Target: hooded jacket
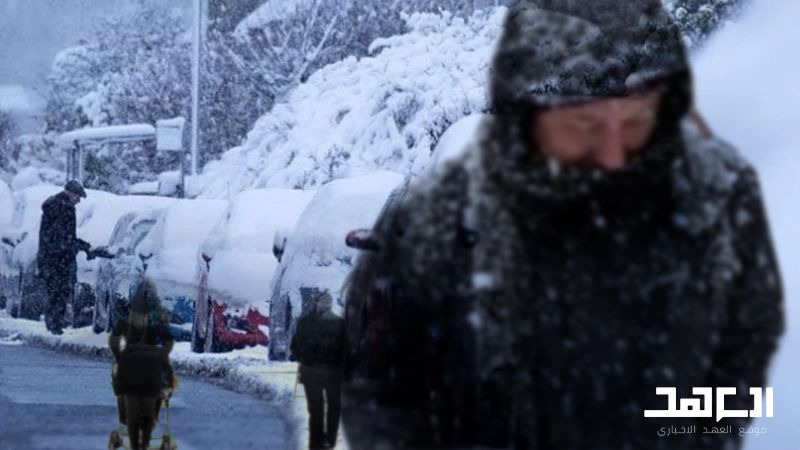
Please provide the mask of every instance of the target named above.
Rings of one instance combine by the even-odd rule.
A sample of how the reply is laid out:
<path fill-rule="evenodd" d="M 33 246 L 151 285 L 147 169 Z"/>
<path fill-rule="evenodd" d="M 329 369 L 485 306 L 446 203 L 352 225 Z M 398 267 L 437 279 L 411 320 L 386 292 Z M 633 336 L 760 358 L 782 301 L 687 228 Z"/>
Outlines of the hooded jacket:
<path fill-rule="evenodd" d="M 165 383 L 165 368 L 171 381 L 171 368 L 168 362 L 168 352 L 163 347 L 174 340 L 170 332 L 168 313 L 160 307 L 160 302 L 156 286 L 150 279 L 144 279 L 137 287 L 131 299 L 129 308 L 130 312 L 129 317 L 119 319 L 111 333 L 110 347 L 119 365 L 113 383 L 115 395 L 129 395 L 147 397 L 156 397 Z M 123 336 L 125 340 L 125 349 L 120 349 L 120 340 Z M 139 323 L 132 318 L 135 314 L 138 318 Z"/>
<path fill-rule="evenodd" d="M 414 448 L 459 447 L 547 449 L 737 449 L 742 440 L 737 431 L 749 418 L 644 418 L 644 410 L 666 410 L 666 398 L 656 395 L 656 386 L 676 387 L 679 398 L 691 396 L 693 387 L 737 387 L 737 394 L 726 397 L 726 409 L 753 409 L 748 387 L 765 387 L 767 366 L 784 328 L 780 279 L 755 171 L 730 146 L 718 139 L 703 139 L 683 122 L 691 103 L 690 73 L 678 32 L 656 1 L 623 2 L 624 9 L 611 13 L 606 2 L 542 1 L 550 10 L 525 1 L 509 11 L 490 75 L 493 116 L 483 126 L 477 144 L 459 160 L 413 186 L 402 203 L 374 230 L 381 250 L 360 255 L 348 294 L 347 318 L 356 378 L 346 395 L 344 417 L 352 448 Z M 557 167 L 529 142 L 526 126 L 539 109 L 623 94 L 657 84 L 665 86 L 656 127 L 649 142 L 619 171 L 610 172 L 579 166 Z M 694 433 L 661 437 L 659 431 L 672 426 L 694 426 Z M 703 427 L 732 425 L 733 434 L 703 434 Z M 381 336 L 365 339 L 363 330 L 377 330 Z"/>

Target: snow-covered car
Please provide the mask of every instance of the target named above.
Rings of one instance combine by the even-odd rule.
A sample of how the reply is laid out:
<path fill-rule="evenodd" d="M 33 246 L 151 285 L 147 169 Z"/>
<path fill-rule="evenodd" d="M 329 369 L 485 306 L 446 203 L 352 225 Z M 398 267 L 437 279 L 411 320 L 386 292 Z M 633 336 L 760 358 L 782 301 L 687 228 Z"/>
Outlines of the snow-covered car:
<path fill-rule="evenodd" d="M 2 239 L 3 257 L 0 263 L 0 274 L 3 280 L 3 290 L 6 297 L 6 310 L 13 317 L 23 317 L 37 320 L 43 311 L 42 307 L 46 302 L 44 290 L 35 274 L 36 255 L 38 248 L 38 230 L 41 217 L 41 204 L 49 197 L 59 192 L 60 188 L 53 186 L 40 185 L 19 190 L 13 193 L 13 212 L 10 221 L 4 229 Z"/>
<path fill-rule="evenodd" d="M 136 248 L 153 227 L 166 206 L 166 202 L 162 205 L 154 204 L 153 208 L 125 214 L 118 221 L 108 243 L 108 251 L 115 256 L 114 259 L 101 261 L 98 266 L 96 282 L 94 288 L 94 304 L 92 324 L 94 333 L 109 332 L 113 328 L 118 317 L 124 317 L 127 313 L 127 303 L 132 291 L 137 285 L 143 274 L 147 263 L 146 255 L 136 254 Z M 158 199 L 165 201 L 169 199 Z"/>
<path fill-rule="evenodd" d="M 404 183 L 404 177 L 394 172 L 380 171 L 363 176 L 335 180 L 320 187 L 300 218 L 297 226 L 286 242 L 282 258 L 272 282 L 272 294 L 270 302 L 270 360 L 284 360 L 290 357 L 288 346 L 298 318 L 312 307 L 315 299 L 321 292 L 328 291 L 335 298 L 334 311 L 342 313 L 341 287 L 351 268 L 357 252 L 345 245 L 345 237 L 352 229 L 369 227 L 374 223 L 391 192 Z"/>
<path fill-rule="evenodd" d="M 248 346 L 268 344 L 268 315 L 269 283 L 278 264 L 278 260 L 273 248 L 276 235 L 283 236 L 294 228 L 302 212 L 313 196 L 313 192 L 287 189 L 256 189 L 242 192 L 234 198 L 202 246 L 198 269 L 200 273 L 200 283 L 192 332 L 192 349 L 196 352 L 214 352 L 227 351 Z"/>
<path fill-rule="evenodd" d="M 14 192 L 15 209 L 10 228 L 5 234 L 10 235 L 3 241 L 6 246 L 13 247 L 10 262 L 11 283 L 16 285 L 9 297 L 7 307 L 12 315 L 30 319 L 38 320 L 44 312 L 47 301 L 45 289 L 37 273 L 36 262 L 41 214 L 41 204 L 50 196 L 60 191 L 61 187 L 49 186 L 35 186 Z M 129 212 L 145 207 L 153 199 L 122 197 L 102 191 L 87 190 L 87 196 L 76 208 L 76 233 L 78 237 L 90 243 L 96 248 L 106 245 L 119 218 Z M 71 304 L 67 304 L 68 312 L 73 328 L 91 324 L 94 305 L 94 288 L 97 278 L 99 259 L 89 260 L 84 252 L 77 255 L 77 282 Z"/>
<path fill-rule="evenodd" d="M 173 327 L 173 336 L 179 340 L 190 340 L 195 311 L 195 300 L 198 296 L 200 276 L 197 263 L 200 258 L 200 248 L 222 216 L 226 209 L 228 202 L 223 200 L 194 199 L 192 200 L 174 200 L 159 216 L 156 222 L 134 250 L 134 255 L 146 264 L 142 266 L 143 274 L 155 283 L 163 306 L 171 312 L 171 321 L 179 327 Z"/>
<path fill-rule="evenodd" d="M 9 270 L 10 259 L 13 248 L 15 236 L 6 234 L 9 230 L 14 209 L 12 192 L 6 182 L 0 179 L 0 310 L 5 310 L 8 296 L 6 292 L 11 287 L 6 287 L 6 270 Z"/>

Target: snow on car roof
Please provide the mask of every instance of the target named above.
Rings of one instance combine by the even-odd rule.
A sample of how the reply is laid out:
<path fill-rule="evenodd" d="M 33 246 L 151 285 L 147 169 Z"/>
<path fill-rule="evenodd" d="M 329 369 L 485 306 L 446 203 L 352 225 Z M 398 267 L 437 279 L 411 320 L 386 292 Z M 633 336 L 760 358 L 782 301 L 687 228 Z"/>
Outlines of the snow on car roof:
<path fill-rule="evenodd" d="M 484 114 L 471 114 L 460 119 L 451 125 L 440 138 L 433 152 L 431 169 L 435 169 L 441 167 L 449 161 L 456 159 L 464 155 L 467 148 L 471 143 L 475 142 L 480 125 L 487 116 Z"/>
<path fill-rule="evenodd" d="M 364 176 L 335 180 L 321 187 L 303 213 L 295 230 L 289 238 L 281 265 L 273 281 L 273 287 L 289 293 L 295 315 L 300 313 L 299 287 L 313 287 L 328 290 L 336 297 L 358 251 L 345 246 L 345 238 L 348 232 L 358 228 L 371 228 L 378 216 L 391 192 L 403 183 L 404 177 L 394 172 L 378 171 Z"/>
<path fill-rule="evenodd" d="M 120 196 L 100 191 L 88 190 L 86 198 L 79 205 L 77 236 L 96 247 L 108 245 L 117 222 L 125 215 L 129 213 L 162 209 L 173 203 L 176 199 L 164 197 Z M 85 253 L 79 253 L 78 258 L 78 266 L 95 269 L 99 260 L 87 261 Z"/>
<path fill-rule="evenodd" d="M 259 303 L 266 305 L 266 301 L 269 297 L 269 283 L 278 263 L 272 252 L 273 236 L 278 230 L 293 230 L 306 206 L 312 199 L 314 192 L 290 189 L 256 189 L 243 192 L 235 197 L 202 246 L 202 253 L 212 257 L 208 279 L 208 286 L 215 300 L 234 306 L 241 306 Z"/>
<path fill-rule="evenodd" d="M 191 200 L 175 200 L 162 214 L 153 228 L 136 248 L 136 254 L 153 255 L 148 264 L 147 275 L 156 282 L 162 295 L 173 295 L 194 296 L 197 291 L 197 262 L 200 247 L 224 212 L 227 205 L 227 201 L 219 200 L 195 199 Z"/>

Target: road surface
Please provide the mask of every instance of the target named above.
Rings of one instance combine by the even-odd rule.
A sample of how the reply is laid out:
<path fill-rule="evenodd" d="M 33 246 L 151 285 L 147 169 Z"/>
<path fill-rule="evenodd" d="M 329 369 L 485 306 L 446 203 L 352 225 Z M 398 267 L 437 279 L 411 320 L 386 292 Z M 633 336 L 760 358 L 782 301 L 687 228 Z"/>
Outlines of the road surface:
<path fill-rule="evenodd" d="M 110 364 L 43 349 L 24 346 L 0 345 L 0 450 L 43 450 L 48 449 L 103 450 L 107 448 L 108 435 L 117 425 L 116 403 L 110 384 Z M 274 405 L 194 379 L 182 376 L 171 406 L 172 433 L 180 450 L 269 449 L 283 449 L 287 447 L 288 428 Z M 160 428 L 153 435 L 160 434 Z"/>

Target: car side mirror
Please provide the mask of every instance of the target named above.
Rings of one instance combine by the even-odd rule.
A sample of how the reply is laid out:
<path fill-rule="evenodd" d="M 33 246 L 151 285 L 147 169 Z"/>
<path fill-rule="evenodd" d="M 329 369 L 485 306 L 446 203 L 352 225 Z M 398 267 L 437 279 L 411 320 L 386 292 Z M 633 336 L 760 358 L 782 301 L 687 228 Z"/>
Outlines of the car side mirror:
<path fill-rule="evenodd" d="M 371 230 L 365 229 L 357 229 L 348 233 L 345 240 L 346 245 L 351 248 L 366 251 L 379 251 L 380 247 Z"/>
<path fill-rule="evenodd" d="M 288 238 L 290 233 L 287 229 L 281 228 L 276 231 L 273 237 L 273 244 L 272 251 L 273 255 L 280 264 L 283 255 L 285 251 Z"/>

